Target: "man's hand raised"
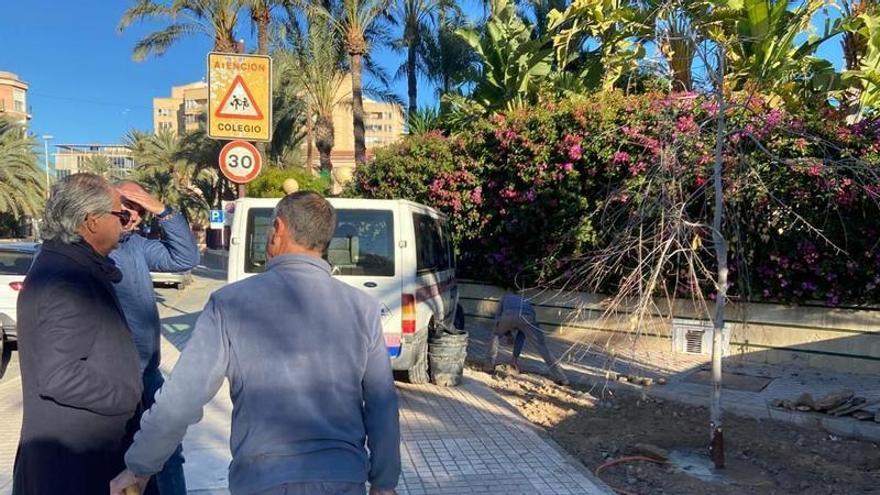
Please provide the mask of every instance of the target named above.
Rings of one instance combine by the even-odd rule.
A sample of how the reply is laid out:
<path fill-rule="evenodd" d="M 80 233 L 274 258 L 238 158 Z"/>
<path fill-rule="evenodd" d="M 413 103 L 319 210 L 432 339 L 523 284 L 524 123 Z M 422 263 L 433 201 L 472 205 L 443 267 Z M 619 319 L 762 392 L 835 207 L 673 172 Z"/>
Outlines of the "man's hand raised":
<path fill-rule="evenodd" d="M 135 203 L 153 214 L 160 214 L 165 208 L 165 204 L 147 192 L 137 184 L 131 183 L 124 183 L 116 188 L 126 200 Z"/>

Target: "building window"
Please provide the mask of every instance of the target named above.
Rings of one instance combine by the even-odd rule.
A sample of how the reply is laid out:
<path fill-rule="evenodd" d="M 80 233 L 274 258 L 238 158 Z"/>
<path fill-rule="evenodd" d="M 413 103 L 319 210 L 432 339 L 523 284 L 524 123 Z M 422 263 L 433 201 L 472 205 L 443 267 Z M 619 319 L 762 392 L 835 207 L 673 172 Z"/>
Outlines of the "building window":
<path fill-rule="evenodd" d="M 199 100 L 186 99 L 184 103 L 185 109 L 188 110 L 198 109 L 202 109 L 203 105 Z"/>
<path fill-rule="evenodd" d="M 160 131 L 163 130 L 171 130 L 172 128 L 172 123 L 168 122 L 159 122 L 158 125 Z"/>
<path fill-rule="evenodd" d="M 24 113 L 26 112 L 25 92 L 21 89 L 13 88 L 14 111 Z"/>
<path fill-rule="evenodd" d="M 158 116 L 163 117 L 170 117 L 171 115 L 171 110 L 166 108 L 159 108 L 158 111 Z"/>
<path fill-rule="evenodd" d="M 56 176 L 58 179 L 62 179 L 69 176 L 71 174 L 71 170 L 59 169 L 57 170 L 56 171 Z"/>
<path fill-rule="evenodd" d="M 188 125 L 197 124 L 200 120 L 200 116 L 198 115 L 185 115 L 185 124 Z"/>

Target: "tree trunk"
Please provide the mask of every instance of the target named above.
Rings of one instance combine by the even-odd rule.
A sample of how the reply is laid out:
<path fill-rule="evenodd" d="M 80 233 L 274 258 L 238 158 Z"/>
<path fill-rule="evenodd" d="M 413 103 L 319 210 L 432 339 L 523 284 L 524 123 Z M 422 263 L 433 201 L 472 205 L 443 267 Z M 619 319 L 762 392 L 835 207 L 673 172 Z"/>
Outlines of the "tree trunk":
<path fill-rule="evenodd" d="M 257 10 L 254 14 L 254 19 L 257 26 L 258 36 L 258 53 L 262 55 L 268 55 L 268 34 L 271 17 L 269 8 Z"/>
<path fill-rule="evenodd" d="M 219 33 L 215 35 L 214 46 L 214 51 L 222 53 L 236 53 L 237 51 L 236 42 L 233 38 L 232 33 Z"/>
<path fill-rule="evenodd" d="M 328 116 L 323 116 L 319 115 L 315 123 L 315 138 L 316 146 L 319 152 L 321 171 L 332 172 L 333 166 L 331 160 L 331 154 L 335 139 L 335 131 L 333 126 L 332 115 Z"/>
<path fill-rule="evenodd" d="M 322 171 L 331 172 L 333 167 L 331 159 L 331 149 L 326 147 L 320 146 L 318 152 L 319 150 L 319 155 L 320 167 Z"/>
<path fill-rule="evenodd" d="M 313 118 L 311 112 L 307 110 L 306 123 L 306 142 L 307 146 L 306 155 L 306 170 L 311 174 L 315 173 L 313 165 L 314 143 L 314 127 Z"/>
<path fill-rule="evenodd" d="M 258 54 L 263 55 L 268 55 L 268 34 L 270 19 L 271 21 L 269 8 L 261 8 L 253 12 L 253 19 L 256 24 L 258 33 Z M 256 142 L 256 148 L 264 161 L 267 155 L 266 150 L 267 146 L 265 142 Z M 270 95 L 270 106 L 272 103 L 272 95 Z M 272 136 L 270 134 L 269 138 L 271 143 Z"/>
<path fill-rule="evenodd" d="M 355 163 L 357 167 L 364 165 L 366 161 L 365 128 L 364 123 L 364 113 L 362 89 L 362 54 L 358 53 L 351 53 L 352 96 L 353 129 L 355 152 Z"/>
<path fill-rule="evenodd" d="M 414 39 L 409 42 L 407 57 L 407 71 L 408 93 L 409 102 L 408 115 L 411 117 L 416 114 L 417 108 L 417 65 L 416 52 L 418 41 L 418 39 Z"/>
<path fill-rule="evenodd" d="M 690 63 L 688 62 L 686 66 L 684 61 L 676 61 L 679 63 L 672 63 L 673 74 L 672 89 L 674 91 L 681 91 L 688 92 L 692 90 L 692 77 Z"/>
<path fill-rule="evenodd" d="M 724 200 L 722 179 L 723 167 L 723 150 L 725 138 L 725 100 L 723 83 L 725 72 L 725 53 L 719 46 L 718 71 L 716 86 L 718 105 L 718 124 L 713 175 L 714 189 L 713 241 L 717 264 L 717 280 L 715 309 L 713 322 L 712 369 L 712 398 L 710 408 L 710 437 L 709 454 L 716 468 L 723 468 L 725 463 L 722 422 L 723 418 L 722 401 L 722 362 L 723 338 L 728 272 L 727 245 L 722 233 Z"/>

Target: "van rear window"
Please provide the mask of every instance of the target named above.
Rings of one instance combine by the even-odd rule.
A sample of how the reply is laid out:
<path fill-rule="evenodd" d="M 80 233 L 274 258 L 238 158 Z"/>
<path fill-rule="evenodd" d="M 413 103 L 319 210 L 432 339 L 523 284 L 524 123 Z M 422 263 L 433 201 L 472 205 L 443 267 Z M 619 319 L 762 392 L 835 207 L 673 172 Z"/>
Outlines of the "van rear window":
<path fill-rule="evenodd" d="M 337 209 L 337 226 L 326 255 L 326 259 L 332 266 L 334 275 L 393 277 L 395 273 L 394 248 L 394 222 L 392 212 L 387 210 L 355 210 Z"/>
<path fill-rule="evenodd" d="M 267 256 L 266 252 L 267 234 L 270 227 L 271 229 L 274 212 L 274 208 L 251 208 L 248 212 L 245 257 L 245 273 L 259 273 L 264 271 Z"/>
<path fill-rule="evenodd" d="M 394 224 L 392 211 L 383 210 L 363 210 L 337 209 L 337 227 L 324 258 L 333 266 L 333 275 L 392 277 L 395 273 L 394 248 Z M 272 223 L 274 208 L 253 208 L 248 211 L 247 233 L 245 255 L 245 273 L 259 273 L 265 270 L 267 233 Z"/>

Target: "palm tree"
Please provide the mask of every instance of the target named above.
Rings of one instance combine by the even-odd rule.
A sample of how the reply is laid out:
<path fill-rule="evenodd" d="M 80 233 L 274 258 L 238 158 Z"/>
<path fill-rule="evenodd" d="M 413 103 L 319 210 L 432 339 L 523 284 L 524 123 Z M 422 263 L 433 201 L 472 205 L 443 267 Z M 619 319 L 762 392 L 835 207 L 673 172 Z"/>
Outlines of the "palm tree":
<path fill-rule="evenodd" d="M 387 38 L 386 25 L 388 18 L 386 14 L 391 0 L 342 0 L 333 12 L 322 6 L 316 6 L 312 8 L 329 21 L 342 41 L 344 49 L 349 56 L 352 90 L 352 107 L 355 149 L 355 160 L 357 167 L 366 163 L 366 153 L 363 96 L 364 89 L 362 80 L 365 58 L 369 64 L 368 56 L 373 45 L 384 42 Z"/>
<path fill-rule="evenodd" d="M 859 70 L 861 67 L 861 63 L 868 50 L 868 40 L 864 35 L 857 32 L 849 31 L 845 31 L 843 35 L 841 43 L 845 62 L 846 70 Z M 841 5 L 842 14 L 848 19 L 856 19 L 859 15 L 867 13 L 880 6 L 879 0 L 844 0 Z"/>
<path fill-rule="evenodd" d="M 273 128 L 272 139 L 268 147 L 268 156 L 275 163 L 285 166 L 298 152 L 303 139 L 310 137 L 307 118 L 308 107 L 302 96 L 303 91 L 293 71 L 288 70 L 279 63 L 280 53 L 276 52 L 273 56 L 275 63 L 273 71 L 273 114 Z"/>
<path fill-rule="evenodd" d="M 476 80 L 479 76 L 479 65 L 480 59 L 472 48 L 461 37 L 456 34 L 457 30 L 466 26 L 463 16 L 449 15 L 449 11 L 445 11 L 440 14 L 439 26 L 429 39 L 424 40 L 423 46 L 424 54 L 420 57 L 424 60 L 427 78 L 436 84 L 438 96 L 459 91 L 462 84 Z"/>
<path fill-rule="evenodd" d="M 210 36 L 214 40 L 213 49 L 219 52 L 236 52 L 235 28 L 242 5 L 242 0 L 173 0 L 169 5 L 151 0 L 137 0 L 134 6 L 127 10 L 120 21 L 117 29 L 121 32 L 136 22 L 165 21 L 169 23 L 164 29 L 150 34 L 135 44 L 133 55 L 134 60 L 141 61 L 151 55 L 162 56 L 170 46 L 188 36 L 199 34 Z"/>
<path fill-rule="evenodd" d="M 155 134 L 132 131 L 126 138 L 126 144 L 132 151 L 132 156 L 138 165 L 132 177 L 146 186 L 165 203 L 173 205 L 193 221 L 206 219 L 208 206 L 207 199 L 196 184 L 200 177 L 209 172 L 200 167 L 190 156 L 190 151 L 187 147 L 185 139 L 174 133 L 165 131 Z"/>
<path fill-rule="evenodd" d="M 845 20 L 846 27 L 843 33 L 841 44 L 845 62 L 846 71 L 844 75 L 848 84 L 843 93 L 841 105 L 846 111 L 851 122 L 857 120 L 864 111 L 863 104 L 869 78 L 851 76 L 858 75 L 863 75 L 863 62 L 868 55 L 871 44 L 868 34 L 870 31 L 865 24 L 864 17 L 880 14 L 880 2 L 876 0 L 844 0 L 841 5 L 842 16 Z"/>
<path fill-rule="evenodd" d="M 405 75 L 407 79 L 408 95 L 408 115 L 415 115 L 417 108 L 417 82 L 419 73 L 427 74 L 428 68 L 425 62 L 426 48 L 432 37 L 432 31 L 439 23 L 441 15 L 445 16 L 448 11 L 452 10 L 460 16 L 461 12 L 453 0 L 399 0 L 392 17 L 402 20 L 403 28 L 402 37 L 394 42 L 393 47 L 398 50 L 406 50 L 406 60 L 398 71 L 398 76 Z"/>
<path fill-rule="evenodd" d="M 285 0 L 243 0 L 250 13 L 250 17 L 253 24 L 257 30 L 257 53 L 263 55 L 268 55 L 269 51 L 269 29 L 271 22 L 273 8 L 282 4 Z"/>
<path fill-rule="evenodd" d="M 125 137 L 126 144 L 132 151 L 132 156 L 140 171 L 154 172 L 158 171 L 170 173 L 176 183 L 188 188 L 191 185 L 196 166 L 186 155 L 183 145 L 183 140 L 178 134 L 165 130 L 163 130 L 156 134 L 152 134 L 134 130 Z"/>
<path fill-rule="evenodd" d="M 26 135 L 24 126 L 7 118 L 0 118 L 0 212 L 10 214 L 16 219 L 26 216 L 35 217 L 42 209 L 46 192 L 41 172 L 38 167 L 36 155 L 34 151 L 35 139 Z"/>
<path fill-rule="evenodd" d="M 334 28 L 332 22 L 324 15 L 314 9 L 306 11 L 301 20 L 293 15 L 288 16 L 288 21 L 284 26 L 278 49 L 274 53 L 277 77 L 292 81 L 301 91 L 307 110 L 306 126 L 308 134 L 313 138 L 320 155 L 321 170 L 329 172 L 333 169 L 330 156 L 335 140 L 335 131 L 333 121 L 333 111 L 349 99 L 351 95 L 343 90 L 346 74 L 343 67 L 345 53 L 338 37 L 334 36 Z M 307 144 L 311 149 L 311 141 Z M 310 156 L 308 166 L 311 167 Z"/>
<path fill-rule="evenodd" d="M 656 16 L 654 36 L 660 51 L 666 59 L 670 71 L 673 91 L 691 91 L 694 85 L 692 68 L 698 45 L 701 40 L 699 23 L 708 17 L 708 4 L 704 2 L 685 1 L 667 2 L 660 1 L 649 4 L 652 9 L 656 9 Z"/>
<path fill-rule="evenodd" d="M 109 181 L 115 181 L 123 178 L 123 173 L 112 162 L 109 157 L 98 155 L 89 155 L 80 166 L 80 171 L 90 173 L 101 176 Z"/>

